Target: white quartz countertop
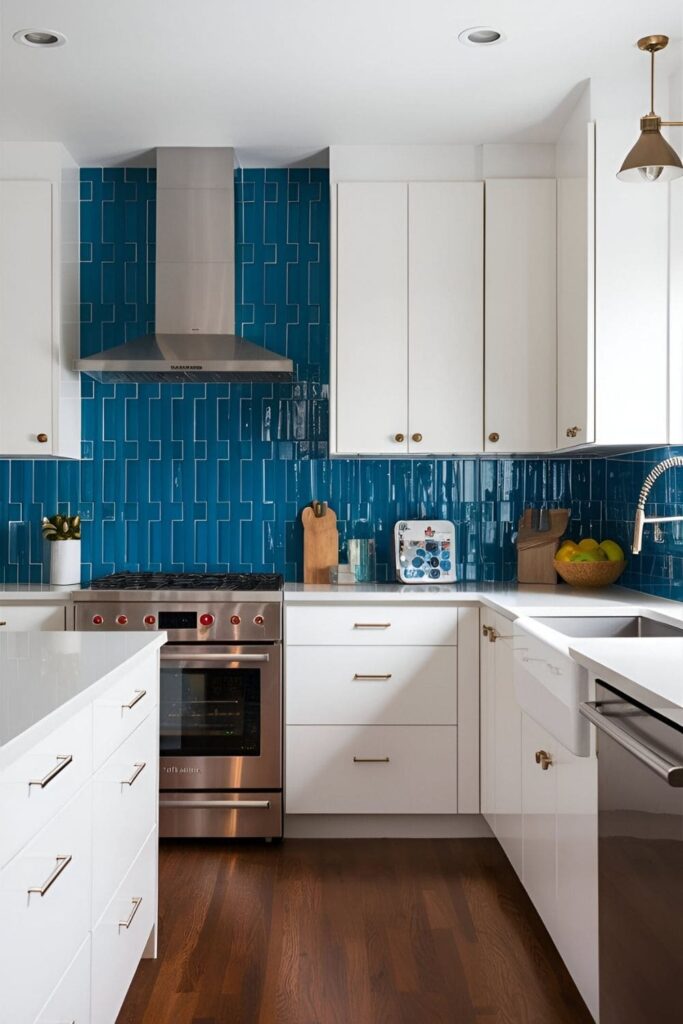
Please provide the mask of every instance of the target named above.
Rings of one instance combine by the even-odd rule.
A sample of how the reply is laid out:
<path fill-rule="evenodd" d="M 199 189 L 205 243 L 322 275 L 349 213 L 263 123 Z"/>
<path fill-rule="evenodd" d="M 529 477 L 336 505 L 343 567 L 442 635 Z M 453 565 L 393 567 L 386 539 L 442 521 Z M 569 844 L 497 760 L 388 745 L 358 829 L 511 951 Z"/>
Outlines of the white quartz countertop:
<path fill-rule="evenodd" d="M 6 584 L 0 584 L 0 605 L 15 602 L 33 602 L 45 604 L 66 604 L 71 601 L 73 593 L 80 590 L 80 586 L 73 585 L 65 586 L 55 586 L 48 584 Z"/>
<path fill-rule="evenodd" d="M 68 717 L 74 714 L 120 676 L 165 642 L 166 632 L 155 633 L 97 634 L 79 632 L 0 632 L 0 770 Z"/>

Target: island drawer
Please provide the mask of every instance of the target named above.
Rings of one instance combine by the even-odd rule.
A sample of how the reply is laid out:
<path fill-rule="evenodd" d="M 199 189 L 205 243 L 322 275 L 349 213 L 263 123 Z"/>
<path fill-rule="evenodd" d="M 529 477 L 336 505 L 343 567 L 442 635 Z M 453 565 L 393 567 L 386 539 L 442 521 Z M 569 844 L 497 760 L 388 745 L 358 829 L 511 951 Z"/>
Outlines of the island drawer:
<path fill-rule="evenodd" d="M 156 857 L 158 841 L 157 829 L 154 829 L 105 910 L 93 933 L 92 948 L 92 1024 L 114 1024 L 149 937 L 156 918 Z"/>
<path fill-rule="evenodd" d="M 445 604 L 410 604 L 406 603 L 369 604 L 302 605 L 292 604 L 286 608 L 286 642 L 290 645 L 363 645 L 367 646 L 396 645 L 457 645 L 458 609 Z"/>
<path fill-rule="evenodd" d="M 94 768 L 97 769 L 122 742 L 127 738 L 158 704 L 158 655 L 154 658 L 147 658 L 110 687 L 93 705 L 93 730 Z"/>
<path fill-rule="evenodd" d="M 81 947 L 44 1007 L 36 1019 L 35 1024 L 85 1024 L 90 1023 L 91 978 L 91 942 L 89 934 L 87 939 Z"/>
<path fill-rule="evenodd" d="M 87 784 L 26 847 L 0 871 L 0 980 L 0 1021 L 4 1024 L 31 1024 L 62 977 L 88 933 L 90 923 L 91 787 Z"/>
<path fill-rule="evenodd" d="M 96 922 L 135 858 L 155 823 L 158 797 L 158 782 L 156 768 L 158 757 L 158 733 L 156 717 L 149 715 L 135 731 L 110 757 L 93 778 L 93 888 L 92 921 Z"/>
<path fill-rule="evenodd" d="M 351 726 L 345 725 L 287 727 L 286 782 L 286 811 L 290 814 L 450 814 L 457 813 L 457 726 Z"/>
<path fill-rule="evenodd" d="M 87 707 L 36 744 L 31 750 L 7 766 L 0 774 L 0 850 L 0 867 L 8 862 L 76 793 L 92 774 L 92 708 Z"/>
<path fill-rule="evenodd" d="M 288 724 L 308 725 L 325 724 L 442 725 L 457 723 L 457 654 L 453 647 L 401 646 L 293 647 L 287 649 L 286 674 L 286 719 Z"/>

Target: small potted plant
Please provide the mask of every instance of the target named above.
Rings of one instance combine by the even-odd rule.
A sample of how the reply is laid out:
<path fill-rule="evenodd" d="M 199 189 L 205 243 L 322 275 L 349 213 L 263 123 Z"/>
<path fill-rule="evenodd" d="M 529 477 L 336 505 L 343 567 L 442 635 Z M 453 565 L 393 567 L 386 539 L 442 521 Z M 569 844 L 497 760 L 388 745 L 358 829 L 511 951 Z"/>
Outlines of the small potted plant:
<path fill-rule="evenodd" d="M 54 585 L 72 585 L 80 583 L 81 573 L 81 521 L 79 515 L 67 516 L 57 514 L 42 520 L 42 532 L 45 539 L 50 542 L 51 548 L 50 582 Z"/>

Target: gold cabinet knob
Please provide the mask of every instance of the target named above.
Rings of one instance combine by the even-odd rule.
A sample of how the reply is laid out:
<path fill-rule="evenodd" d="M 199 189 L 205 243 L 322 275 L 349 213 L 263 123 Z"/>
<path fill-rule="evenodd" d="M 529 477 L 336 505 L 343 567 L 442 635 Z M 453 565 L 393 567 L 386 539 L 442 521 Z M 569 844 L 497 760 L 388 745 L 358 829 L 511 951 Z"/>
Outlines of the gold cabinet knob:
<path fill-rule="evenodd" d="M 413 433 L 412 438 L 413 442 L 418 443 L 422 442 L 423 438 L 422 434 L 420 433 Z"/>
<path fill-rule="evenodd" d="M 48 435 L 44 433 L 39 433 L 36 435 L 38 443 L 47 443 L 48 439 Z"/>
<path fill-rule="evenodd" d="M 553 763 L 551 755 L 544 750 L 535 751 L 535 763 L 540 766 L 543 771 L 547 771 Z"/>
<path fill-rule="evenodd" d="M 399 444 L 404 442 L 405 440 L 405 435 L 402 433 L 397 433 L 394 437 L 395 442 Z"/>
<path fill-rule="evenodd" d="M 499 442 L 500 438 L 500 437 L 499 433 L 495 432 L 491 432 L 488 436 L 488 440 L 493 443 Z"/>
<path fill-rule="evenodd" d="M 581 426 L 574 426 L 567 428 L 566 433 L 567 438 L 575 438 L 581 431 Z"/>

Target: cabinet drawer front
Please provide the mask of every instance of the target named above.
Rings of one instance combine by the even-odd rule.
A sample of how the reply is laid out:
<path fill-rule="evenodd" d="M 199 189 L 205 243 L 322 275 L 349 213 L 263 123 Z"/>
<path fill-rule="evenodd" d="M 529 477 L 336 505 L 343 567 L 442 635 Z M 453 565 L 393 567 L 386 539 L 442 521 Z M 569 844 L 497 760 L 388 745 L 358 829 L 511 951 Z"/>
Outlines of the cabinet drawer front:
<path fill-rule="evenodd" d="M 4 1024 L 31 1024 L 66 970 L 76 952 L 87 936 L 90 923 L 91 793 L 87 784 L 79 793 L 0 873 L 0 993 L 0 1021 Z"/>
<path fill-rule="evenodd" d="M 457 645 L 458 609 L 444 605 L 423 607 L 395 604 L 359 604 L 322 607 L 313 606 L 291 606 L 286 609 L 286 642 L 290 645 L 344 645 L 353 644 L 369 646 L 398 645 Z"/>
<path fill-rule="evenodd" d="M 155 829 L 150 835 L 105 911 L 93 933 L 92 946 L 92 1024 L 114 1024 L 145 947 L 155 920 L 156 908 L 156 882 L 158 837 Z"/>
<path fill-rule="evenodd" d="M 92 922 L 96 922 L 124 876 L 156 820 L 158 796 L 156 765 L 158 758 L 158 736 L 155 716 L 150 715 L 128 739 L 122 744 L 99 770 L 93 780 L 93 893 Z"/>
<path fill-rule="evenodd" d="M 287 653 L 286 696 L 287 722 L 291 724 L 339 724 L 428 725 L 455 724 L 457 720 L 457 653 L 452 647 L 305 647 L 291 646 Z"/>
<path fill-rule="evenodd" d="M 98 768 L 121 743 L 127 738 L 158 703 L 158 660 L 149 659 L 136 667 L 93 703 L 94 768 Z"/>
<path fill-rule="evenodd" d="M 54 606 L 37 606 L 31 603 L 25 602 L 20 604 L 0 606 L 0 623 L 4 624 L 0 628 L 10 631 L 17 631 L 34 630 L 61 631 L 65 630 L 66 613 L 64 605 Z"/>
<path fill-rule="evenodd" d="M 89 706 L 37 744 L 29 753 L 19 758 L 0 773 L 0 822 L 11 822 L 11 827 L 0 827 L 0 866 L 8 862 L 75 794 L 90 776 L 92 768 L 92 714 Z"/>
<path fill-rule="evenodd" d="M 457 726 L 332 726 L 288 726 L 287 731 L 287 748 L 286 813 L 337 813 L 457 813 Z"/>
<path fill-rule="evenodd" d="M 91 979 L 91 943 L 89 935 L 36 1020 L 35 1024 L 90 1024 Z"/>

